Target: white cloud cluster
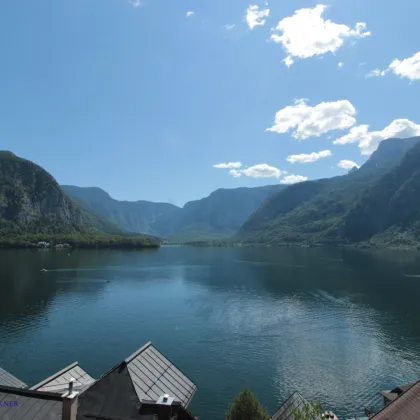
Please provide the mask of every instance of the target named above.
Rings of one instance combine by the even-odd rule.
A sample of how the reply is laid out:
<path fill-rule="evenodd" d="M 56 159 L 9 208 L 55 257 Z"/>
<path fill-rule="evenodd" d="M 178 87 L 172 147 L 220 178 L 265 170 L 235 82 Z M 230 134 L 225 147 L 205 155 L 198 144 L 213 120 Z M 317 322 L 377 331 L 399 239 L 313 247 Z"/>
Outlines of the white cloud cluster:
<path fill-rule="evenodd" d="M 360 125 L 352 128 L 347 135 L 345 135 L 337 139 L 332 143 L 340 145 L 354 143 L 359 143 L 359 147 L 362 155 L 369 155 L 375 151 L 381 141 L 391 138 L 404 138 L 416 136 L 420 136 L 420 125 L 417 124 L 407 119 L 397 119 L 382 130 L 376 131 L 369 131 L 369 125 Z"/>
<path fill-rule="evenodd" d="M 353 29 L 344 24 L 338 24 L 329 20 L 325 20 L 322 16 L 327 6 L 319 4 L 312 8 L 305 8 L 296 10 L 294 14 L 281 20 L 276 27 L 272 29 L 271 40 L 282 45 L 288 55 L 283 61 L 289 68 L 293 63 L 295 58 L 308 58 L 330 52 L 334 52 L 344 45 L 344 40 L 362 38 L 372 34 L 366 30 L 366 24 L 363 22 L 358 22 Z"/>
<path fill-rule="evenodd" d="M 338 62 L 338 64 L 337 64 L 339 68 L 341 68 L 345 65 L 344 64 L 343 62 Z"/>
<path fill-rule="evenodd" d="M 229 171 L 229 174 L 237 178 L 241 177 L 242 175 L 253 178 L 278 178 L 287 173 L 287 172 L 281 170 L 277 168 L 264 163 L 265 164 L 259 164 L 249 167 L 242 169 L 233 169 Z"/>
<path fill-rule="evenodd" d="M 242 167 L 242 163 L 238 161 L 237 162 L 221 163 L 213 165 L 214 168 L 225 169 L 236 169 Z"/>
<path fill-rule="evenodd" d="M 298 183 L 303 182 L 308 180 L 308 178 L 304 176 L 298 175 L 288 175 L 281 180 L 280 183 L 283 184 L 289 185 Z"/>
<path fill-rule="evenodd" d="M 403 60 L 395 59 L 385 70 L 375 69 L 368 73 L 366 77 L 372 77 L 385 76 L 387 73 L 392 72 L 396 75 L 402 78 L 406 78 L 412 81 L 416 80 L 420 80 L 420 51 L 412 56 Z"/>
<path fill-rule="evenodd" d="M 324 158 L 331 156 L 332 154 L 330 150 L 324 150 L 324 151 L 309 153 L 311 154 L 303 154 L 291 155 L 287 157 L 287 161 L 290 163 L 312 163 Z"/>
<path fill-rule="evenodd" d="M 288 175 L 287 171 L 283 171 L 275 167 L 269 165 L 265 163 L 261 164 L 254 165 L 250 167 L 244 166 L 239 162 L 232 162 L 228 163 L 221 163 L 212 166 L 216 168 L 229 169 L 229 173 L 232 177 L 237 178 L 244 176 L 256 179 L 263 178 L 279 178 L 283 176 L 285 177 L 279 181 L 282 184 L 294 184 L 294 183 L 306 181 L 309 178 L 299 175 Z"/>
<path fill-rule="evenodd" d="M 250 29 L 252 30 L 257 26 L 261 26 L 265 25 L 266 21 L 266 18 L 268 18 L 270 14 L 270 9 L 262 9 L 260 10 L 259 6 L 255 5 L 250 5 L 252 6 L 249 6 L 246 12 L 246 21 Z"/>
<path fill-rule="evenodd" d="M 358 168 L 360 168 L 360 166 L 353 161 L 349 160 L 342 160 L 336 165 L 339 167 L 343 169 L 349 170 L 355 167 Z"/>
<path fill-rule="evenodd" d="M 297 139 L 303 140 L 313 136 L 317 137 L 332 130 L 341 130 L 346 129 L 352 126 L 356 123 L 355 115 L 356 111 L 351 102 L 347 100 L 342 100 L 334 102 L 323 102 L 313 107 L 307 105 L 307 99 L 300 99 L 295 101 L 294 105 L 285 107 L 276 113 L 275 118 L 274 125 L 266 130 L 272 132 L 281 134 L 293 130 L 292 136 Z"/>
<path fill-rule="evenodd" d="M 195 12 L 193 11 L 188 11 L 186 14 L 187 19 L 189 17 L 191 17 L 195 15 Z"/>
<path fill-rule="evenodd" d="M 227 30 L 231 30 L 237 25 L 233 24 L 227 24 L 226 26 L 225 24 L 225 29 Z"/>

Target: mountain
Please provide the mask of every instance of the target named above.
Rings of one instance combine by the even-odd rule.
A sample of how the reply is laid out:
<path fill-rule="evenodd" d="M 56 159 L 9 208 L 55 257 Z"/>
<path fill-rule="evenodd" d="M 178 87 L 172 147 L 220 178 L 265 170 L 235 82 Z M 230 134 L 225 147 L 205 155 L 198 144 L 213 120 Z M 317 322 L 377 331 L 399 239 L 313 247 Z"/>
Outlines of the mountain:
<path fill-rule="evenodd" d="M 349 232 L 358 227 L 358 220 L 365 209 L 364 204 L 359 204 L 363 196 L 366 203 L 368 197 L 374 197 L 374 191 L 378 188 L 383 189 L 386 181 L 382 181 L 401 165 L 407 165 L 406 160 L 413 152 L 420 141 L 420 137 L 406 139 L 391 139 L 381 142 L 377 150 L 361 168 L 344 176 L 305 182 L 293 185 L 281 192 L 274 195 L 263 204 L 244 224 L 234 238 L 235 241 L 249 243 L 285 244 L 348 243 L 368 239 L 369 235 L 352 236 Z M 373 234 L 377 234 L 387 224 L 383 224 L 379 230 L 368 231 Z M 360 230 L 364 229 L 361 223 Z M 393 221 L 397 223 L 398 217 Z M 418 164 L 420 170 L 420 160 Z"/>
<path fill-rule="evenodd" d="M 126 230 L 133 232 L 150 234 L 176 241 L 208 240 L 225 239 L 236 233 L 245 220 L 272 194 L 286 188 L 282 185 L 275 185 L 251 188 L 223 189 L 216 190 L 207 197 L 200 200 L 188 202 L 181 208 L 165 203 L 156 203 L 145 201 L 128 202 L 116 200 L 110 197 L 108 193 L 98 188 L 84 188 L 66 185 L 61 188 L 73 199 L 82 203 L 90 209 L 112 221 Z"/>
<path fill-rule="evenodd" d="M 128 232 L 148 234 L 163 237 L 169 236 L 173 231 L 176 225 L 181 210 L 179 207 L 166 203 L 156 203 L 145 201 L 138 201 L 134 202 L 124 201 L 119 201 L 111 198 L 109 194 L 101 189 L 95 187 L 85 188 L 66 185 L 60 186 L 72 199 L 76 200 L 102 216 L 110 220 Z"/>
<path fill-rule="evenodd" d="M 133 245 L 144 243 L 148 244 L 156 241 L 149 238 L 144 237 L 129 238 L 124 231 L 113 223 L 100 216 L 84 205 L 73 201 L 62 190 L 51 174 L 32 162 L 19 157 L 10 152 L 0 150 L 0 243 L 7 244 L 11 241 L 19 244 L 21 236 L 27 238 L 36 237 L 63 238 L 83 240 L 84 244 L 94 245 L 99 242 L 104 245 L 111 240 L 115 242 L 129 242 Z M 111 234 L 128 239 L 114 238 Z"/>
<path fill-rule="evenodd" d="M 29 161 L 18 157 L 12 153 L 1 151 L 0 156 L 0 232 L 27 233 L 71 233 L 83 231 L 84 221 L 82 211 L 63 192 L 53 177 L 40 167 Z"/>
<path fill-rule="evenodd" d="M 170 237 L 173 241 L 189 241 L 226 239 L 235 234 L 251 214 L 261 206 L 265 200 L 273 194 L 284 189 L 285 185 L 270 185 L 261 187 L 228 189 L 219 189 L 213 192 L 207 197 L 200 200 L 193 201 L 186 203 L 181 213 L 177 228 Z"/>
<path fill-rule="evenodd" d="M 413 242 L 420 243 L 420 144 L 416 144 L 406 154 L 401 163 L 370 186 L 363 192 L 354 207 L 350 210 L 337 230 L 338 234 L 349 242 L 358 242 L 370 240 L 374 242 L 391 242 L 395 244 L 409 244 Z"/>

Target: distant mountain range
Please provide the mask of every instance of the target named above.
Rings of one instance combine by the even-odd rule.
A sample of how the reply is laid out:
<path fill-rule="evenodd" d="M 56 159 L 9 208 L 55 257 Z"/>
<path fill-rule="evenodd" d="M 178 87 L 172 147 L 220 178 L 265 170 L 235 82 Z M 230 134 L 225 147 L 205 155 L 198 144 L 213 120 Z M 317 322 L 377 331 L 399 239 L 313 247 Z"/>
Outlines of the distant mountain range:
<path fill-rule="evenodd" d="M 59 186 L 53 177 L 40 167 L 9 152 L 0 152 L 0 240 L 6 236 L 47 234 L 54 235 L 114 235 L 129 237 L 136 234 L 139 240 L 154 241 L 153 236 L 178 242 L 219 241 L 247 244 L 300 245 L 330 245 L 359 243 L 382 246 L 395 245 L 412 246 L 420 243 L 420 137 L 406 139 L 390 139 L 382 142 L 366 163 L 359 169 L 353 168 L 347 175 L 305 182 L 289 186 L 275 185 L 252 188 L 220 189 L 200 200 L 189 202 L 182 208 L 166 203 L 117 201 L 100 188 L 84 188 L 72 186 Z"/>
<path fill-rule="evenodd" d="M 363 242 L 373 245 L 413 245 L 420 242 L 420 189 L 420 137 L 406 139 L 390 139 L 382 142 L 366 163 L 359 169 L 343 176 L 296 184 L 272 196 L 247 220 L 233 239 L 236 242 L 279 245 L 286 244 L 304 244 L 308 245 L 321 244 L 351 244 Z"/>
<path fill-rule="evenodd" d="M 65 185 L 61 187 L 65 193 L 75 201 L 82 203 L 103 217 L 110 220 L 128 232 L 144 233 L 157 236 L 175 241 L 214 240 L 226 239 L 235 234 L 251 214 L 271 195 L 285 188 L 282 184 L 251 188 L 223 189 L 216 190 L 207 197 L 200 200 L 189 202 L 182 208 L 166 203 L 156 203 L 145 201 L 128 202 L 115 200 L 106 192 L 98 188 L 84 188 Z"/>

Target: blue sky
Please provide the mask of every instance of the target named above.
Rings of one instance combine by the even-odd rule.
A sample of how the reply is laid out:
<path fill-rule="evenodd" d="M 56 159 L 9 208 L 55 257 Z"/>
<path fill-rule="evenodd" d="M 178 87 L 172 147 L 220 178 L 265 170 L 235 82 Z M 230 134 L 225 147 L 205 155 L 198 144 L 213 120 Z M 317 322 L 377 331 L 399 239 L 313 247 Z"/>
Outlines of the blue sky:
<path fill-rule="evenodd" d="M 401 0 L 397 3 L 374 0 L 335 0 L 320 2 L 301 0 L 244 1 L 146 0 L 142 4 L 137 0 L 3 0 L 0 4 L 0 116 L 0 147 L 36 162 L 52 173 L 60 184 L 101 187 L 117 199 L 167 201 L 180 205 L 205 196 L 215 189 L 292 182 L 344 174 L 353 163 L 362 164 L 384 137 L 419 135 L 420 55 L 418 20 L 420 5 L 417 0 Z"/>

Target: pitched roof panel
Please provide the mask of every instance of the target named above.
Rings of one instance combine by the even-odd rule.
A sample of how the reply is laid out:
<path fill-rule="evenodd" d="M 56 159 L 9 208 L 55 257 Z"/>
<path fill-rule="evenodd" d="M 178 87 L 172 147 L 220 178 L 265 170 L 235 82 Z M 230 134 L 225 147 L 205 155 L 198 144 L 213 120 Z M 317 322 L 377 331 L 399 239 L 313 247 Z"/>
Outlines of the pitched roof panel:
<path fill-rule="evenodd" d="M 78 362 L 75 362 L 52 375 L 39 383 L 35 385 L 30 388 L 32 390 L 44 391 L 49 392 L 55 392 L 59 393 L 64 392 L 68 389 L 70 380 L 73 378 L 76 380 L 74 387 L 80 391 L 93 384 L 95 380 L 85 371 L 78 365 Z"/>
<path fill-rule="evenodd" d="M 17 403 L 8 407 L 2 407 L 0 410 L 0 419 L 15 420 L 62 420 L 62 401 L 60 395 L 35 391 L 31 391 L 26 389 L 1 386 L 0 389 L 0 401 L 12 401 Z"/>
<path fill-rule="evenodd" d="M 14 376 L 8 372 L 1 368 L 0 369 L 0 385 L 14 387 L 21 388 L 25 388 L 28 386 L 27 385 Z"/>
<path fill-rule="evenodd" d="M 375 415 L 372 418 L 372 420 L 416 420 L 420 419 L 420 381 L 418 381 Z"/>
<path fill-rule="evenodd" d="M 308 402 L 299 392 L 295 392 L 288 398 L 278 410 L 271 418 L 270 420 L 295 420 L 295 416 L 293 414 L 293 410 L 298 409 L 303 410 L 304 406 L 308 404 Z"/>
<path fill-rule="evenodd" d="M 196 390 L 196 385 L 178 369 L 161 353 L 149 342 L 125 360 L 137 393 L 140 400 L 155 400 L 164 394 L 168 394 L 181 402 L 184 407 L 187 407 L 193 396 Z"/>

